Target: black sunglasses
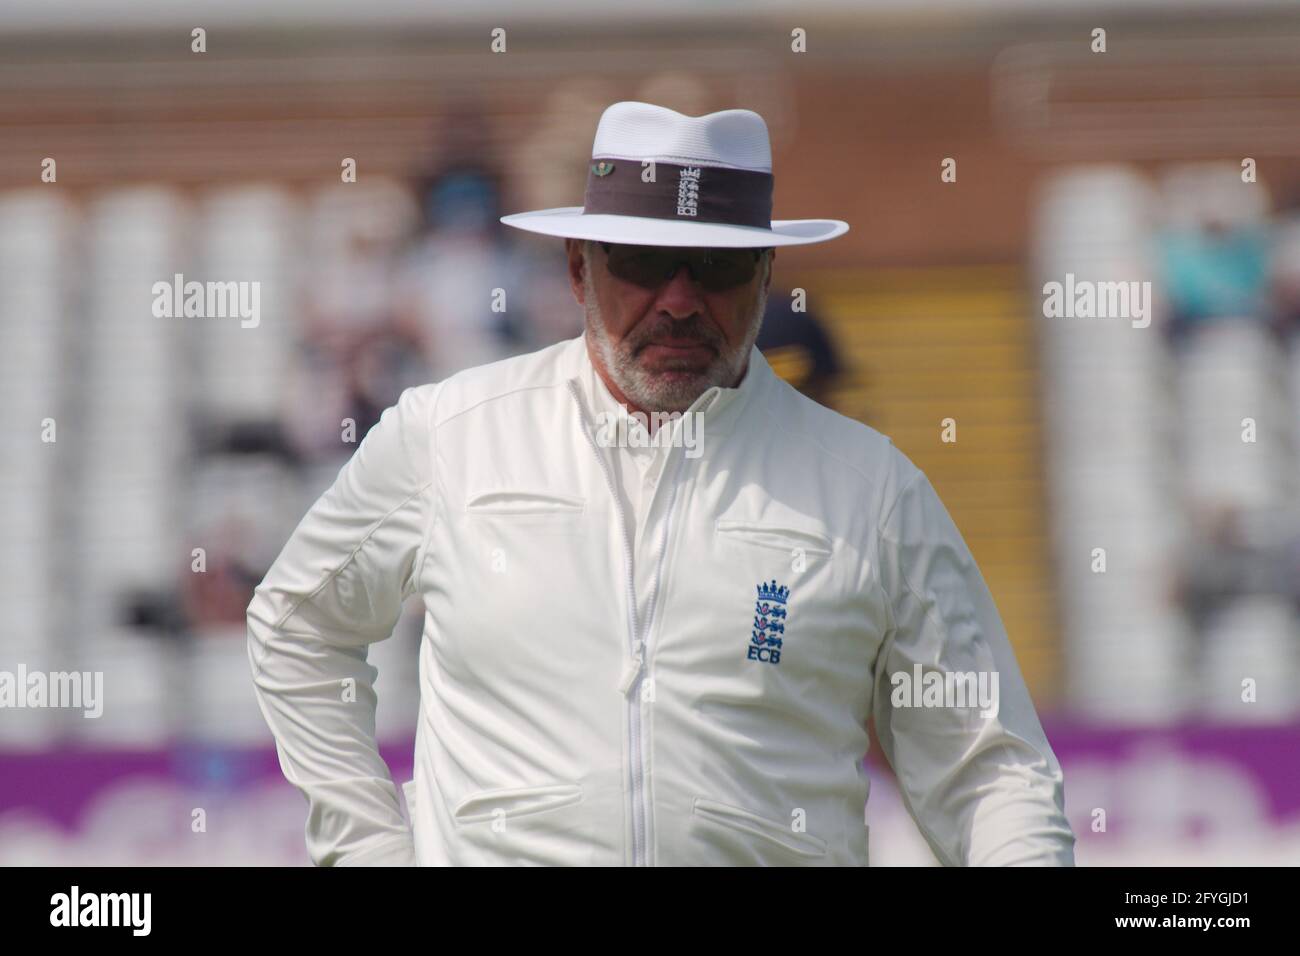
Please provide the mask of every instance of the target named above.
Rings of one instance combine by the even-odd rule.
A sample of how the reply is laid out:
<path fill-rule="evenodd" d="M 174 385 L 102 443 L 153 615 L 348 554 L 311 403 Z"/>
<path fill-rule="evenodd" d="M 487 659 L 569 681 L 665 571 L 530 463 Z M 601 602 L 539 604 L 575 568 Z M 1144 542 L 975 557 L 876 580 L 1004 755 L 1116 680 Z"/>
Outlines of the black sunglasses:
<path fill-rule="evenodd" d="M 719 292 L 740 286 L 752 280 L 764 249 L 744 248 L 680 248 L 598 242 L 606 252 L 609 271 L 616 277 L 648 289 L 655 289 L 673 277 L 679 265 L 685 264 L 693 277 L 706 292 Z"/>

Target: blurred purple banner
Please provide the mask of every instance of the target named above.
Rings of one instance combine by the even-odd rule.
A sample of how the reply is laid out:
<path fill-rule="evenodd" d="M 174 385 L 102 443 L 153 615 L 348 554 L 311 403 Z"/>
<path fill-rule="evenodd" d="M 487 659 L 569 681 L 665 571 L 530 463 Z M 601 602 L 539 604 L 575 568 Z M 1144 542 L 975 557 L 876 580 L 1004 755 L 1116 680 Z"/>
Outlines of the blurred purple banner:
<path fill-rule="evenodd" d="M 150 752 L 62 751 L 0 754 L 0 864 L 307 865 L 302 835 L 307 803 L 282 777 L 274 750 L 184 747 Z M 1080 865 L 1300 864 L 1300 725 L 1246 727 L 1102 728 L 1067 722 L 1047 722 L 1046 731 L 1065 770 L 1067 813 L 1078 837 L 1077 858 Z M 888 770 L 876 765 L 867 816 L 871 830 L 874 865 L 927 865 L 935 862 L 905 811 Z M 381 748 L 396 781 L 410 779 L 412 743 Z"/>

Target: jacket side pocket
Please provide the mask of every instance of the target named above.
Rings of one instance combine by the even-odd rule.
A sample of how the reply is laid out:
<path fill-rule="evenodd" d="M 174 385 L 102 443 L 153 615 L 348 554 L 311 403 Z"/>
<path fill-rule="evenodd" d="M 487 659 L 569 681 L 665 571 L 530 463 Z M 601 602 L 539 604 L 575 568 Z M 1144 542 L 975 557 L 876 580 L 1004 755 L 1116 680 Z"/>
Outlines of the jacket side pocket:
<path fill-rule="evenodd" d="M 745 834 L 763 839 L 789 852 L 802 857 L 813 859 L 825 856 L 828 848 L 826 842 L 812 834 L 793 831 L 783 823 L 769 819 L 744 808 L 740 808 L 702 797 L 696 797 L 693 806 L 694 815 Z"/>
<path fill-rule="evenodd" d="M 583 795 L 581 786 L 574 784 L 553 784 L 533 787 L 497 789 L 477 792 L 469 795 L 456 804 L 452 814 L 458 825 L 490 821 L 500 816 L 511 818 L 546 812 L 581 802 Z"/>

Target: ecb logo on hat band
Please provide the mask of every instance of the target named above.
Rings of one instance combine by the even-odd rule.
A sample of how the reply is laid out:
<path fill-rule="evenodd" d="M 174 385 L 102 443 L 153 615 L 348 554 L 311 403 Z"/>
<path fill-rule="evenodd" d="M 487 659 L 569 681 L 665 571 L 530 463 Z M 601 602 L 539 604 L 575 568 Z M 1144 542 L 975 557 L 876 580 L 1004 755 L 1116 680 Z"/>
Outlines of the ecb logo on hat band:
<path fill-rule="evenodd" d="M 760 583 L 756 588 L 757 596 L 750 644 L 747 649 L 747 659 L 779 665 L 788 612 L 786 605 L 790 589 L 786 586 L 778 586 L 774 580 L 769 584 Z"/>
<path fill-rule="evenodd" d="M 700 223 L 723 223 L 765 229 L 770 228 L 772 176 L 766 172 L 715 167 L 700 163 L 655 162 L 656 177 L 643 180 L 640 162 L 622 162 L 606 157 L 592 161 L 589 168 L 582 215 L 614 215 L 690 221 L 692 225 Z"/>
<path fill-rule="evenodd" d="M 677 204 L 677 215 L 694 217 L 698 216 L 699 194 L 701 167 L 681 167 L 679 171 L 679 178 Z"/>

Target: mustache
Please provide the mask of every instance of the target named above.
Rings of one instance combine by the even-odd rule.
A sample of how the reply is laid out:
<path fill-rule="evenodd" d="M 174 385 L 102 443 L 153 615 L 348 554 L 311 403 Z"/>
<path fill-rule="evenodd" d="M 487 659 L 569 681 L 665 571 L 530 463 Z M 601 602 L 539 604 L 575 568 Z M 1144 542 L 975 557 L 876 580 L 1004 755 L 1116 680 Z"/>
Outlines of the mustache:
<path fill-rule="evenodd" d="M 692 340 L 711 347 L 720 353 L 725 342 L 720 331 L 700 317 L 693 317 L 678 320 L 667 317 L 661 317 L 655 320 L 644 330 L 639 330 L 629 344 L 631 354 L 637 354 L 647 346 L 663 339 Z"/>

